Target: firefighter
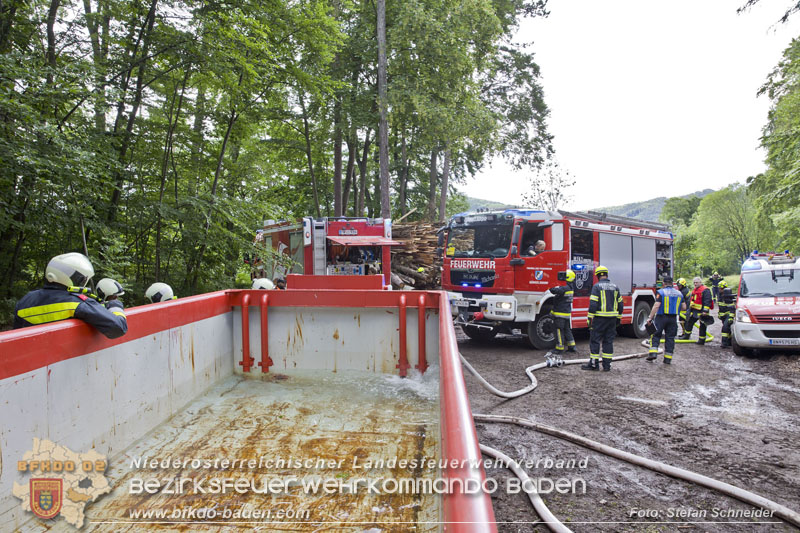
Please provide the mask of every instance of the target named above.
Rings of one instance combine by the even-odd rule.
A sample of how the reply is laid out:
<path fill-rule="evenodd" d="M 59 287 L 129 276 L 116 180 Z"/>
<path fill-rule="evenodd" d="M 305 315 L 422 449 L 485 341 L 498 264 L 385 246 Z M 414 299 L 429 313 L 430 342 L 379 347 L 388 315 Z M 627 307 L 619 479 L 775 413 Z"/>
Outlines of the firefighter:
<path fill-rule="evenodd" d="M 735 297 L 724 279 L 719 282 L 720 296 L 718 317 L 722 323 L 721 344 L 722 348 L 727 348 L 731 346 L 731 328 L 734 320 L 735 306 Z"/>
<path fill-rule="evenodd" d="M 109 278 L 103 278 L 96 284 L 96 299 L 102 303 L 113 300 L 124 294 L 124 289 L 116 280 Z"/>
<path fill-rule="evenodd" d="M 710 279 L 712 287 L 712 297 L 714 302 L 718 302 L 719 298 L 720 291 L 719 284 L 722 279 L 716 270 Z"/>
<path fill-rule="evenodd" d="M 707 319 L 710 317 L 709 312 L 713 304 L 713 300 L 711 292 L 708 288 L 704 286 L 701 277 L 695 277 L 693 280 L 694 288 L 691 298 L 688 317 L 684 327 L 684 333 L 680 340 L 689 340 L 695 323 L 700 321 L 699 332 L 699 338 L 696 344 L 704 345 L 706 339 Z"/>
<path fill-rule="evenodd" d="M 582 365 L 580 369 L 589 370 L 599 370 L 599 365 L 602 354 L 602 367 L 604 371 L 610 371 L 613 354 L 613 342 L 623 309 L 623 301 L 617 286 L 608 279 L 608 268 L 599 265 L 594 271 L 598 281 L 592 288 L 588 313 L 588 323 L 590 330 L 590 361 L 586 364 Z"/>
<path fill-rule="evenodd" d="M 687 307 L 690 300 L 690 294 L 691 292 L 687 285 L 686 279 L 681 277 L 676 281 L 676 285 L 677 289 L 682 293 L 683 301 Z M 686 319 L 686 311 L 682 310 L 679 314 L 679 319 L 680 331 L 683 332 L 684 330 Z"/>
<path fill-rule="evenodd" d="M 557 357 L 561 358 L 565 350 L 571 352 L 576 352 L 576 344 L 571 329 L 571 315 L 574 290 L 574 283 L 576 276 L 575 272 L 571 270 L 566 270 L 565 275 L 566 285 L 558 286 L 548 289 L 550 293 L 554 295 L 553 303 L 553 307 L 550 313 L 553 318 L 556 331 L 556 341 L 555 352 Z"/>
<path fill-rule="evenodd" d="M 157 282 L 151 285 L 147 290 L 145 296 L 153 303 L 163 302 L 164 301 L 177 299 L 177 296 L 175 296 L 172 289 L 167 283 Z"/>
<path fill-rule="evenodd" d="M 526 255 L 530 256 L 534 256 L 538 255 L 544 251 L 545 251 L 546 245 L 545 241 L 541 240 L 537 240 L 534 246 L 529 246 L 526 251 Z"/>
<path fill-rule="evenodd" d="M 46 268 L 45 273 L 46 282 L 43 288 L 30 292 L 20 299 L 15 308 L 14 329 L 59 321 L 71 318 L 81 319 L 94 327 L 108 338 L 116 338 L 126 334 L 128 327 L 123 305 L 115 294 L 109 294 L 104 305 L 90 295 L 86 285 L 94 274 L 93 266 L 87 257 L 79 253 L 69 253 L 59 255 L 51 259 Z"/>
<path fill-rule="evenodd" d="M 286 280 L 283 276 L 279 275 L 274 278 L 273 282 L 275 286 L 278 290 L 285 290 L 286 288 Z"/>
<path fill-rule="evenodd" d="M 674 352 L 675 340 L 678 330 L 678 316 L 680 311 L 686 309 L 686 304 L 682 294 L 679 290 L 673 287 L 672 278 L 664 275 L 662 282 L 664 286 L 656 292 L 656 300 L 648 318 L 648 325 L 652 324 L 656 328 L 650 339 L 650 348 L 646 361 L 651 362 L 656 359 L 662 333 L 665 335 L 664 364 L 671 364 Z"/>

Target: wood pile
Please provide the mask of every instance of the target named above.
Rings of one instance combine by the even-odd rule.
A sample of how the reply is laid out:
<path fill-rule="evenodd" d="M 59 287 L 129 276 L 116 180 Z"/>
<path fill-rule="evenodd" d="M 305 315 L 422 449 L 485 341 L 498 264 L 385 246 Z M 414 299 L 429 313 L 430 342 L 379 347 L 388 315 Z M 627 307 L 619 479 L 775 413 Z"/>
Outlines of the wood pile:
<path fill-rule="evenodd" d="M 393 284 L 396 289 L 402 288 L 401 283 L 407 288 L 422 289 L 441 289 L 441 273 L 442 259 L 436 255 L 438 237 L 436 231 L 440 228 L 441 224 L 425 222 L 411 222 L 392 225 L 392 236 L 394 240 L 404 242 L 403 246 L 392 247 L 392 259 Z"/>

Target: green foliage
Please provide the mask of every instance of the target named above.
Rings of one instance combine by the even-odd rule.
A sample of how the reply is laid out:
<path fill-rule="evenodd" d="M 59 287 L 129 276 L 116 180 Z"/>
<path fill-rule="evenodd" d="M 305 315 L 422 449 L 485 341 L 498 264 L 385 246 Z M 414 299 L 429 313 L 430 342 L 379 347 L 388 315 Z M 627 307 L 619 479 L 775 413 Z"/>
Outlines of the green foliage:
<path fill-rule="evenodd" d="M 660 214 L 660 220 L 673 225 L 681 224 L 688 226 L 691 222 L 701 202 L 701 197 L 697 196 L 690 196 L 688 197 L 676 197 L 670 198 L 665 201 Z"/>

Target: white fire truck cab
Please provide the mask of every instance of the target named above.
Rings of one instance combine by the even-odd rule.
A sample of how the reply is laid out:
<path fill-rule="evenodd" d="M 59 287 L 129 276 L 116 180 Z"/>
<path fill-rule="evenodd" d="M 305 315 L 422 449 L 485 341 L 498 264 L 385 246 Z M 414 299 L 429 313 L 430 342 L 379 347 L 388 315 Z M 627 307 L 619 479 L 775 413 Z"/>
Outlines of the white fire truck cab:
<path fill-rule="evenodd" d="M 737 355 L 752 355 L 754 349 L 800 349 L 800 258 L 795 258 L 788 250 L 782 253 L 760 253 L 755 250 L 742 266 L 734 322 L 732 330 L 732 348 Z"/>
<path fill-rule="evenodd" d="M 548 349 L 555 345 L 554 323 L 550 315 L 552 295 L 546 289 L 566 283 L 558 279 L 558 273 L 571 268 L 576 274 L 572 319 L 572 328 L 586 327 L 590 292 L 595 281 L 594 270 L 599 264 L 608 267 L 611 281 L 618 285 L 624 301 L 623 333 L 640 338 L 646 337 L 645 323 L 653 303 L 658 281 L 665 275 L 672 275 L 673 265 L 672 248 L 673 236 L 665 225 L 594 212 L 574 213 L 563 211 L 552 212 L 528 209 L 512 209 L 503 211 L 459 214 L 451 218 L 446 228 L 447 240 L 443 262 L 442 288 L 448 292 L 453 316 L 466 334 L 473 339 L 489 340 L 499 333 L 525 333 L 535 349 Z M 537 241 L 544 241 L 544 250 L 536 252 Z"/>

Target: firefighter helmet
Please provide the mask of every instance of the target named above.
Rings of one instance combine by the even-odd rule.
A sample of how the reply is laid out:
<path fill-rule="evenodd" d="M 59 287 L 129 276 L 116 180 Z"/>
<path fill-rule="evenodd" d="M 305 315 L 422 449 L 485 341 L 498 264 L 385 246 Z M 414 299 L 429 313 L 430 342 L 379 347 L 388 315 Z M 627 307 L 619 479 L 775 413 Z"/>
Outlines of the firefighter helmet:
<path fill-rule="evenodd" d="M 109 278 L 103 278 L 96 284 L 96 292 L 102 301 L 106 301 L 110 296 L 119 296 L 124 295 L 124 289 L 116 280 Z"/>
<path fill-rule="evenodd" d="M 155 303 L 173 299 L 176 299 L 170 286 L 161 282 L 155 282 L 147 290 L 145 295 L 151 302 Z"/>
<path fill-rule="evenodd" d="M 47 265 L 45 272 L 45 277 L 48 282 L 57 283 L 69 287 L 74 286 L 83 288 L 94 275 L 94 270 L 92 265 L 88 258 L 82 254 L 73 252 L 59 255 L 52 258 Z"/>
<path fill-rule="evenodd" d="M 258 289 L 271 290 L 275 287 L 274 283 L 270 280 L 266 278 L 258 278 L 254 280 L 251 289 Z"/>
<path fill-rule="evenodd" d="M 597 277 L 604 276 L 608 277 L 608 270 L 606 267 L 602 266 L 598 266 L 595 270 L 595 274 Z"/>
<path fill-rule="evenodd" d="M 677 285 L 680 287 L 685 287 L 687 282 L 685 278 L 679 278 L 677 281 Z"/>
<path fill-rule="evenodd" d="M 570 269 L 569 268 L 566 272 L 566 281 L 569 282 L 575 281 L 576 277 L 576 275 L 574 271 Z"/>
<path fill-rule="evenodd" d="M 728 287 L 728 286 L 727 282 L 723 279 L 718 283 L 718 287 L 721 291 L 722 290 Z"/>

